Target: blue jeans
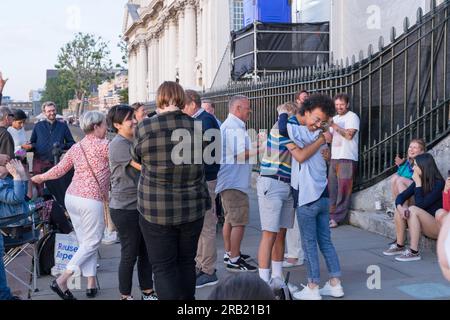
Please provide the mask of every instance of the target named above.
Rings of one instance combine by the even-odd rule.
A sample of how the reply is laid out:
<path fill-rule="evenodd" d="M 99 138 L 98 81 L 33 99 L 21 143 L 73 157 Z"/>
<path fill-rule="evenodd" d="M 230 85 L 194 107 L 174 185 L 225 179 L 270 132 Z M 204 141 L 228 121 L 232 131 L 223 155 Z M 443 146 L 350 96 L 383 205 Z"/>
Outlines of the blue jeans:
<path fill-rule="evenodd" d="M 0 300 L 10 300 L 12 297 L 11 291 L 7 285 L 6 273 L 3 261 L 4 250 L 3 237 L 0 233 Z"/>
<path fill-rule="evenodd" d="M 301 231 L 302 244 L 306 260 L 308 276 L 308 283 L 320 284 L 320 267 L 317 243 L 325 259 L 330 277 L 340 277 L 341 275 L 339 260 L 333 244 L 332 244 L 329 225 L 329 202 L 328 198 L 322 198 L 312 203 L 297 208 L 297 215 L 299 227 Z"/>

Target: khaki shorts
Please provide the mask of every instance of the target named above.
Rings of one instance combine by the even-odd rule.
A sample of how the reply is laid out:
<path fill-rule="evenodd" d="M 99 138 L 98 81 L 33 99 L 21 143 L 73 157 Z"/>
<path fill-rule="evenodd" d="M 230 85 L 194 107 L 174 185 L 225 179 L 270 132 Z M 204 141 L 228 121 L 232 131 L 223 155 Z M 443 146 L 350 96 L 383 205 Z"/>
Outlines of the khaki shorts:
<path fill-rule="evenodd" d="M 239 226 L 246 226 L 249 222 L 249 200 L 248 195 L 240 191 L 231 189 L 220 192 L 222 204 L 224 211 L 225 223 L 229 223 L 232 227 Z"/>

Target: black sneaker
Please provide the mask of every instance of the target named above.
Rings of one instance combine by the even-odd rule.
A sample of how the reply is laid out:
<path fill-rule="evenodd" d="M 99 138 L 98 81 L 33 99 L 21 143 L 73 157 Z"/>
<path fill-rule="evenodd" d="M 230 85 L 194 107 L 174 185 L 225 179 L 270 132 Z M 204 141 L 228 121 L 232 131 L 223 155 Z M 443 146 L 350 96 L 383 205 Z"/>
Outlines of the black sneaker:
<path fill-rule="evenodd" d="M 228 271 L 233 272 L 255 272 L 257 271 L 257 267 L 251 265 L 246 262 L 241 256 L 236 263 L 232 263 L 231 260 L 228 263 L 226 267 Z"/>
<path fill-rule="evenodd" d="M 252 259 L 250 255 L 242 254 L 241 252 L 240 256 L 244 261 L 248 262 Z M 228 264 L 230 256 L 229 258 L 229 256 L 226 252 L 224 255 L 224 264 Z"/>
<path fill-rule="evenodd" d="M 154 300 L 158 300 L 158 298 L 155 292 L 153 290 L 151 293 L 147 293 L 143 292 L 142 291 L 141 300 L 150 301 Z"/>

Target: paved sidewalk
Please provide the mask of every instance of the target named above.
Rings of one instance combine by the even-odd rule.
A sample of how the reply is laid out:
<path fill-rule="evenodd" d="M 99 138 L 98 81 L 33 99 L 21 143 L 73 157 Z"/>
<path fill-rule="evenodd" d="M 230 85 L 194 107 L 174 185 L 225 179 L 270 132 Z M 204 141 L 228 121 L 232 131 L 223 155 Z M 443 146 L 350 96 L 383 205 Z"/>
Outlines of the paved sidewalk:
<path fill-rule="evenodd" d="M 396 262 L 393 257 L 383 256 L 382 252 L 390 241 L 386 238 L 351 226 L 344 226 L 333 230 L 332 235 L 339 257 L 343 274 L 342 280 L 346 296 L 342 299 L 354 300 L 367 299 L 375 300 L 384 299 L 450 299 L 450 283 L 445 280 L 441 274 L 435 252 L 422 252 L 423 260 L 415 262 Z M 106 246 L 102 245 L 100 252 L 101 258 L 99 262 L 100 266 L 98 275 L 101 289 L 95 300 L 115 300 L 119 299 L 117 272 L 120 255 L 120 244 Z M 242 248 L 243 253 L 256 257 L 260 236 L 260 227 L 256 195 L 252 194 L 250 198 L 251 213 L 250 224 L 246 230 Z M 48 276 L 38 279 L 39 292 L 32 294 L 32 300 L 58 300 L 57 296 L 50 291 L 49 286 L 52 277 Z M 234 275 L 226 271 L 222 259 L 224 253 L 222 235 L 217 233 L 218 258 L 217 269 L 219 280 Z M 291 282 L 298 286 L 306 283 L 306 270 L 305 265 L 283 270 L 291 272 Z M 381 288 L 370 290 L 367 286 L 367 282 L 372 273 L 368 274 L 367 270 L 369 266 L 379 267 L 381 278 Z M 206 287 L 197 290 L 196 299 L 206 299 L 214 287 Z M 136 297 L 141 297 L 137 285 L 137 278 L 135 274 L 134 280 L 135 286 L 132 294 Z M 83 290 L 74 291 L 74 295 L 79 299 L 87 299 Z M 326 268 L 322 258 L 322 286 L 326 279 Z M 84 289 L 85 279 L 82 284 Z"/>

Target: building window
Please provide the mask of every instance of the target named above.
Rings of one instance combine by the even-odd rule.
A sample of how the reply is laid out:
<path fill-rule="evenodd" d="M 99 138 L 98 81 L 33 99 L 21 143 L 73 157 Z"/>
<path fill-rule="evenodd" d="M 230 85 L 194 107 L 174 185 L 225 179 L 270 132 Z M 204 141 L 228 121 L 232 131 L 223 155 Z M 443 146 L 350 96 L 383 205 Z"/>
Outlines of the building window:
<path fill-rule="evenodd" d="M 231 0 L 230 10 L 231 26 L 233 31 L 235 31 L 239 30 L 243 27 L 244 23 L 244 15 L 243 4 L 243 0 Z"/>

